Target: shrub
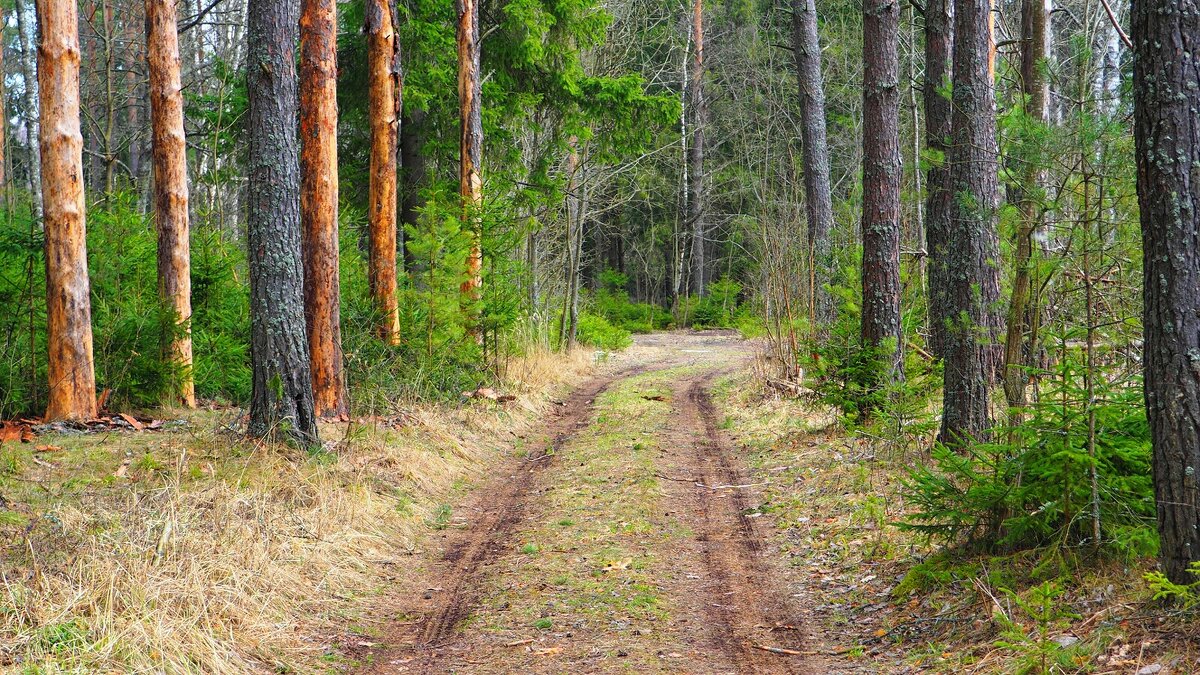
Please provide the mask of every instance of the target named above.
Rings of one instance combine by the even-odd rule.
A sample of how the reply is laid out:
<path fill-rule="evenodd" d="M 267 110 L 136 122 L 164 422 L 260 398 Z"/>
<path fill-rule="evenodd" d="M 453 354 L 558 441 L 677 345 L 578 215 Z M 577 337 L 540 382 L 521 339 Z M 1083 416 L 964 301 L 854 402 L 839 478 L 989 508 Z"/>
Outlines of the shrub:
<path fill-rule="evenodd" d="M 600 273 L 600 287 L 592 295 L 587 304 L 591 312 L 604 318 L 611 323 L 633 333 L 645 333 L 668 328 L 672 321 L 670 313 L 661 307 L 650 303 L 636 303 L 631 301 L 626 290 L 628 279 L 626 275 L 610 269 Z"/>
<path fill-rule="evenodd" d="M 1042 392 L 1040 402 L 1029 406 L 1025 420 L 1009 428 L 993 430 L 993 442 L 973 445 L 958 454 L 940 446 L 934 449 L 931 465 L 914 467 L 905 484 L 906 498 L 917 509 L 900 527 L 921 531 L 948 542 L 966 542 L 1009 551 L 1054 543 L 1103 545 L 1123 556 L 1147 555 L 1156 552 L 1150 435 L 1137 380 L 1102 384 L 1096 389 L 1094 455 L 1089 452 L 1088 405 L 1080 382 L 1081 356 L 1068 354 Z M 1093 513 L 1098 513 L 1102 542 L 1095 542 Z M 1098 499 L 1093 499 L 1092 471 Z"/>
<path fill-rule="evenodd" d="M 691 317 L 691 326 L 698 328 L 728 328 L 734 326 L 734 317 L 738 309 L 738 297 L 742 289 L 741 285 L 727 278 L 723 278 L 708 285 L 708 294 L 696 301 Z"/>
<path fill-rule="evenodd" d="M 627 348 L 632 342 L 630 331 L 618 326 L 615 326 L 602 316 L 584 312 L 579 316 L 578 331 L 578 341 L 608 351 L 617 351 Z"/>

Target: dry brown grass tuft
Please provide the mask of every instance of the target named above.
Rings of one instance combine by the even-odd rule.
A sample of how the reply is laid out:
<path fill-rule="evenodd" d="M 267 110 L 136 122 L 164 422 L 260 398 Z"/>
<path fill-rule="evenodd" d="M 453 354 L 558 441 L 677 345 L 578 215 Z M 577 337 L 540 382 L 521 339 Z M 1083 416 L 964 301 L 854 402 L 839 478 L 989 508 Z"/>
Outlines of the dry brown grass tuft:
<path fill-rule="evenodd" d="M 222 430 L 233 413 L 198 413 L 189 432 L 43 438 L 37 443 L 61 446 L 62 450 L 36 453 L 31 445 L 0 447 L 0 669 L 30 672 L 80 671 L 240 673 L 258 671 L 318 671 L 343 664 L 355 641 L 370 641 L 369 608 L 388 582 L 405 572 L 407 557 L 422 530 L 445 524 L 445 500 L 461 482 L 478 475 L 513 447 L 514 436 L 534 424 L 555 390 L 583 376 L 590 369 L 591 353 L 580 350 L 567 356 L 537 353 L 511 365 L 504 388 L 519 397 L 507 405 L 484 402 L 458 406 L 411 405 L 404 410 L 405 426 L 394 430 L 378 419 L 324 427 L 329 452 L 315 454 L 247 441 Z"/>

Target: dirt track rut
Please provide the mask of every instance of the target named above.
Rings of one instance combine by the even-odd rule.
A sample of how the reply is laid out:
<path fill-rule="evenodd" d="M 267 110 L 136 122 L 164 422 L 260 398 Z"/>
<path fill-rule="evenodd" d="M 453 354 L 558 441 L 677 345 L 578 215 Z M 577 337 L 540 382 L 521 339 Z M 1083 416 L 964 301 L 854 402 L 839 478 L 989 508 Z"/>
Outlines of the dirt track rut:
<path fill-rule="evenodd" d="M 754 488 L 724 431 L 709 390 L 721 374 L 746 365 L 746 345 L 728 334 L 674 334 L 644 338 L 634 350 L 634 363 L 585 384 L 567 399 L 525 456 L 510 458 L 455 511 L 468 514 L 466 525 L 428 543 L 425 561 L 393 599 L 387 613 L 397 618 L 386 627 L 364 670 L 377 673 L 642 672 L 731 673 L 824 673 L 815 644 L 767 537 L 753 519 Z"/>

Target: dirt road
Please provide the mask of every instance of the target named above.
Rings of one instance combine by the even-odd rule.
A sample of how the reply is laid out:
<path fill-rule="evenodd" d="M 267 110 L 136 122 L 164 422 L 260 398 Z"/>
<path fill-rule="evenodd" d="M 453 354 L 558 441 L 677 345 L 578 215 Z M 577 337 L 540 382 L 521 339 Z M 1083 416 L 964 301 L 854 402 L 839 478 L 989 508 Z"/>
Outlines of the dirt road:
<path fill-rule="evenodd" d="M 711 400 L 709 387 L 724 374 L 746 366 L 750 353 L 744 342 L 727 333 L 675 333 L 643 337 L 601 375 L 566 399 L 541 436 L 528 438 L 518 453 L 454 507 L 452 524 L 426 543 L 417 564 L 402 575 L 407 581 L 388 596 L 390 621 L 370 653 L 362 655 L 369 673 L 597 673 L 622 672 L 751 673 L 826 673 L 796 590 L 754 517 L 755 491 L 724 431 L 724 419 Z"/>

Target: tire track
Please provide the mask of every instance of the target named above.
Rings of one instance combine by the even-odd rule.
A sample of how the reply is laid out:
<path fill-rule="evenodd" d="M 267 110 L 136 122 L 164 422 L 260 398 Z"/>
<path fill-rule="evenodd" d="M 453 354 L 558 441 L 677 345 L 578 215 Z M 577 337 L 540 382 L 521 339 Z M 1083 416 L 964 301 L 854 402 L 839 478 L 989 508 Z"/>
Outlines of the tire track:
<path fill-rule="evenodd" d="M 810 639 L 801 624 L 801 614 L 792 607 L 787 593 L 776 587 L 785 577 L 766 563 L 763 540 L 748 512 L 751 506 L 746 475 L 737 465 L 731 443 L 719 428 L 718 414 L 708 391 L 712 381 L 728 370 L 718 370 L 677 384 L 677 408 L 671 435 L 679 450 L 674 459 L 682 464 L 673 470 L 689 473 L 692 482 L 680 499 L 689 500 L 695 539 L 702 564 L 705 590 L 693 604 L 694 611 L 703 612 L 709 643 L 738 673 L 803 673 L 824 672 L 811 656 L 767 651 L 768 647 L 778 649 L 777 640 L 787 640 L 786 649 L 807 652 Z M 775 632 L 780 629 L 788 631 L 786 639 Z"/>
<path fill-rule="evenodd" d="M 456 627 L 470 615 L 480 595 L 481 582 L 488 564 L 508 551 L 506 544 L 523 520 L 526 504 L 537 487 L 540 475 L 555 462 L 558 450 L 590 423 L 596 398 L 617 382 L 647 371 L 646 366 L 634 366 L 609 376 L 596 377 L 569 395 L 557 416 L 539 435 L 549 439 L 547 450 L 535 457 L 520 458 L 498 471 L 489 483 L 478 490 L 474 503 L 483 513 L 467 528 L 456 532 L 446 544 L 441 560 L 427 575 L 428 586 L 442 590 L 433 607 L 420 612 L 422 620 L 399 625 L 385 640 L 394 647 L 372 654 L 373 665 L 365 672 L 376 673 L 393 672 L 392 665 L 402 662 L 407 666 L 404 672 L 435 673 L 437 650 L 454 639 Z"/>

